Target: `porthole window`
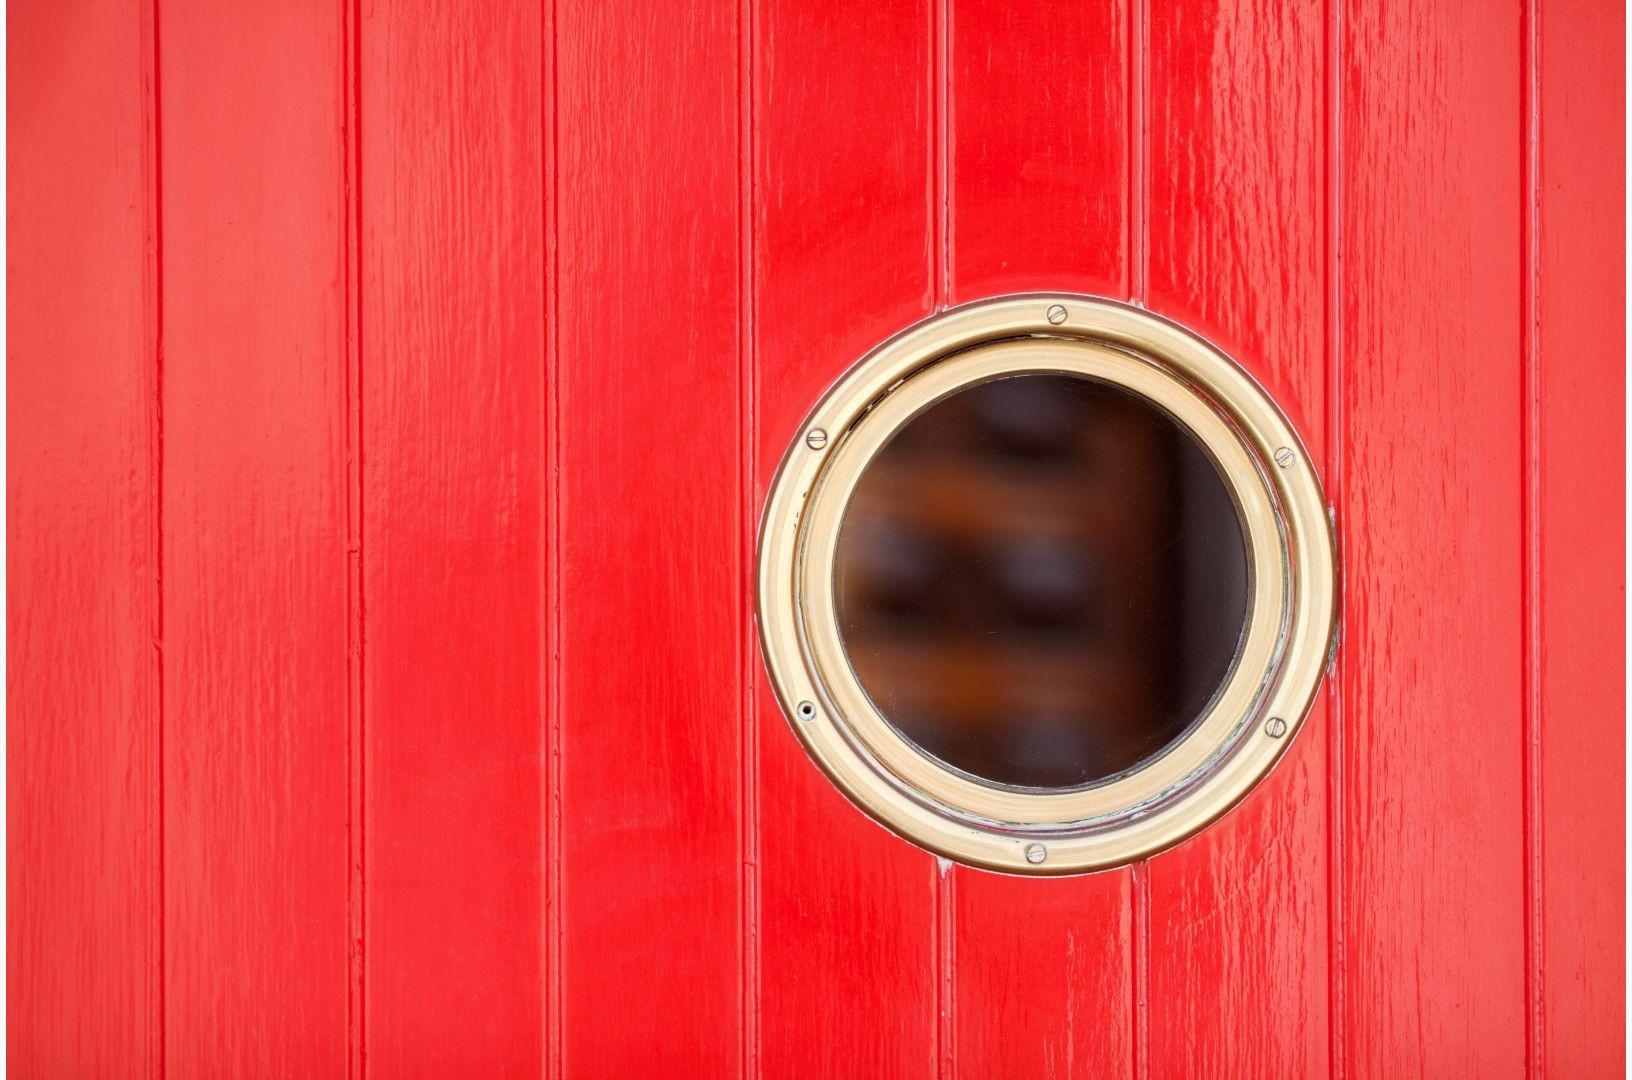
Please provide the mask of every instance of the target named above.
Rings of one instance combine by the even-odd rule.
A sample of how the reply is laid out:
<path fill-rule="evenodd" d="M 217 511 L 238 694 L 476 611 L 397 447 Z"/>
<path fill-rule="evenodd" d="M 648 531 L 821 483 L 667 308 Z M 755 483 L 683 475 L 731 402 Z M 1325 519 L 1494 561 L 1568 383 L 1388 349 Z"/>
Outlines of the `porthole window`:
<path fill-rule="evenodd" d="M 1136 308 L 1073 295 L 998 299 L 954 310 L 902 333 L 863 359 L 819 402 L 790 448 L 768 501 L 759 550 L 760 629 L 768 667 L 791 724 L 818 765 L 864 810 L 910 840 L 961 862 L 1015 872 L 1070 874 L 1130 861 L 1185 838 L 1227 810 L 1275 763 L 1305 717 L 1333 642 L 1333 559 L 1328 519 L 1318 480 L 1287 419 L 1236 365 L 1198 337 Z"/>
<path fill-rule="evenodd" d="M 1249 605 L 1245 531 L 1226 480 L 1199 439 L 1153 402 L 1113 384 L 1056 372 L 1028 372 L 966 386 L 928 406 L 899 429 L 863 469 L 840 523 L 834 586 L 836 611 L 847 660 L 875 709 L 909 742 L 948 767 L 993 784 L 1048 790 L 1084 786 L 1130 771 L 1179 740 L 1225 683 L 1245 629 Z"/>

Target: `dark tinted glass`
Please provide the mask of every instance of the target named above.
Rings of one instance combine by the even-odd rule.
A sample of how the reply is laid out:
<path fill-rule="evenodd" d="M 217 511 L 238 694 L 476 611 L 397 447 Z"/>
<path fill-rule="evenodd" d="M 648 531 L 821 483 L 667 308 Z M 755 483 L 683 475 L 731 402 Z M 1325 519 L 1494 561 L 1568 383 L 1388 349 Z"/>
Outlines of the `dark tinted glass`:
<path fill-rule="evenodd" d="M 859 681 L 883 714 L 922 750 L 959 770 L 998 784 L 1048 788 L 1081 786 L 1111 777 L 1164 750 L 1194 722 L 1226 679 L 1244 630 L 1248 604 L 1246 541 L 1236 506 L 1216 465 L 1191 434 L 1149 401 L 1117 387 L 1072 376 L 1039 372 L 971 386 L 940 401 L 904 426 L 865 470 L 841 527 L 835 579 L 841 632 Z"/>

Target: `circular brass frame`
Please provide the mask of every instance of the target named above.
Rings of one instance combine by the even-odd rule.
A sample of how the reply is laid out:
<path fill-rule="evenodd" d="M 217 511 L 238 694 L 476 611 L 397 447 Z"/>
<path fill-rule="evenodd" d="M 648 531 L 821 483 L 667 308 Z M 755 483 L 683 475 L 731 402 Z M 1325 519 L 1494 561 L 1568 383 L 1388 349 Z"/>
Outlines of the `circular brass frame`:
<path fill-rule="evenodd" d="M 949 310 L 890 339 L 854 366 L 815 406 L 782 462 L 765 508 L 759 544 L 758 597 L 761 642 L 776 694 L 796 733 L 825 772 L 867 813 L 904 837 L 959 862 L 1012 873 L 1065 875 L 1125 864 L 1178 842 L 1227 812 L 1274 765 L 1307 715 L 1335 638 L 1335 578 L 1332 534 L 1320 482 L 1292 426 L 1262 389 L 1229 358 L 1199 337 L 1142 309 L 1083 295 L 1029 295 L 984 301 Z M 846 657 L 834 604 L 834 562 L 843 514 L 865 468 L 896 431 L 932 404 L 966 386 L 1022 372 L 1066 373 L 1108 382 L 1147 398 L 1183 425 L 1207 448 L 1233 492 L 1249 543 L 1249 621 L 1231 673 L 1205 713 L 1169 748 L 1128 772 L 1082 788 L 1036 792 L 981 781 L 932 759 L 893 728 L 864 691 Z"/>

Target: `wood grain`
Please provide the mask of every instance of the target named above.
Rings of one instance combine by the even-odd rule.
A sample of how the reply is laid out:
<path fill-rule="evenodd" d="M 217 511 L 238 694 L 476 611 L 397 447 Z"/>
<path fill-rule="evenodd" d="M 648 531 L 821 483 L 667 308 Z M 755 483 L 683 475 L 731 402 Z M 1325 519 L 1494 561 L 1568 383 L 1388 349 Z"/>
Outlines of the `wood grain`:
<path fill-rule="evenodd" d="M 763 499 L 780 456 L 798 432 L 799 421 L 823 390 L 872 345 L 928 313 L 933 299 L 930 128 L 930 10 L 922 3 L 833 7 L 788 0 L 764 0 L 753 11 L 754 409 L 758 427 L 757 496 Z M 761 672 L 759 680 L 758 845 L 748 856 L 758 864 L 759 936 L 758 1052 L 763 1075 L 922 1076 L 935 1074 L 937 1059 L 936 861 L 862 816 L 824 777 L 798 745 Z"/>
<path fill-rule="evenodd" d="M 343 1075 L 347 1067 L 348 569 L 345 496 L 346 438 L 342 9 L 331 3 L 219 5 L 182 0 L 164 5 L 158 35 L 163 236 L 164 896 L 166 1075 Z"/>
<path fill-rule="evenodd" d="M 1523 676 L 1521 289 L 1521 51 L 1519 10 L 1476 3 L 1348 7 L 1342 85 L 1342 404 L 1345 636 L 1341 677 L 1344 778 L 1345 1057 L 1352 1075 L 1519 1075 L 1525 1071 Z"/>
<path fill-rule="evenodd" d="M 1066 290 L 1125 298 L 1128 294 L 1130 179 L 1128 20 L 1125 4 L 1065 8 L 1043 2 L 1003 5 L 951 3 L 947 63 L 948 209 L 945 228 L 948 302 L 954 304 L 1015 291 Z M 952 985 L 953 1068 L 957 1076 L 1131 1077 L 1134 1066 L 1131 878 L 1128 870 L 1043 882 L 956 867 L 949 872 L 953 946 L 943 957 Z"/>
<path fill-rule="evenodd" d="M 157 282 L 155 274 L 151 12 L 129 0 L 67 6 L 19 2 L 8 7 L 7 535 L 8 539 L 7 1063 L 13 1075 L 157 1076 L 162 1062 L 158 792 L 159 704 L 157 497 Z"/>
<path fill-rule="evenodd" d="M 726 1076 L 741 1063 L 739 840 L 742 515 L 737 298 L 739 293 L 737 22 L 731 5 L 629 7 L 569 2 L 559 8 L 560 318 L 562 637 L 563 987 L 565 1076 Z M 607 57 L 637 57 L 640 63 L 608 64 Z"/>
<path fill-rule="evenodd" d="M 1152 8 L 1147 33 L 1149 307 L 1203 334 L 1231 355 L 1268 389 L 1297 426 L 1324 481 L 1332 483 L 1325 450 L 1326 373 L 1325 327 L 1324 34 L 1318 6 L 1274 1 L 1244 5 L 1204 2 Z M 1150 862 L 1149 1001 L 1150 1075 L 1319 1076 L 1327 1072 L 1327 711 L 1319 700 L 1287 756 L 1245 802 L 1203 834 Z"/>
<path fill-rule="evenodd" d="M 1046 290 L 1071 291 L 1126 298 L 1130 201 L 1130 68 L 1127 54 L 1129 19 L 1126 2 L 1069 9 L 1038 1 L 994 6 L 959 0 L 950 3 L 946 74 L 949 214 L 944 242 L 949 250 L 948 303 L 959 304 L 1004 293 Z"/>
<path fill-rule="evenodd" d="M 360 25 L 362 291 L 361 366 L 363 445 L 361 551 L 364 604 L 364 1028 L 367 1069 L 378 1075 L 540 1076 L 543 1067 L 545 1002 L 543 821 L 545 560 L 546 496 L 542 26 L 537 4 L 370 5 Z"/>
<path fill-rule="evenodd" d="M 1625 405 L 1625 193 L 1624 10 L 1619 3 L 1532 4 L 1535 182 L 1532 378 L 1530 566 L 1536 652 L 1532 658 L 1537 797 L 1533 903 L 1539 906 L 1531 993 L 1540 1031 L 1534 1067 L 1548 1077 L 1625 1075 L 1625 980 Z"/>

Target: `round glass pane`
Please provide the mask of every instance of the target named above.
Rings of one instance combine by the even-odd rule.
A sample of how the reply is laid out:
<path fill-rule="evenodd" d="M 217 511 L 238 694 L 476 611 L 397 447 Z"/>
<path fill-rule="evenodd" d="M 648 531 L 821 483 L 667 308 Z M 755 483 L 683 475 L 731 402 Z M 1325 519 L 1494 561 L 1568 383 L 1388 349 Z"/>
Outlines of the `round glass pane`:
<path fill-rule="evenodd" d="M 1119 387 L 1070 374 L 1027 373 L 973 385 L 941 399 L 905 424 L 867 466 L 847 508 L 839 536 L 834 582 L 840 631 L 855 675 L 879 711 L 918 749 L 965 774 L 997 785 L 1042 789 L 1085 787 L 1135 768 L 1172 746 L 1202 714 L 1229 674 L 1248 621 L 1248 554 L 1243 523 L 1220 469 L 1192 434 L 1151 401 Z"/>

